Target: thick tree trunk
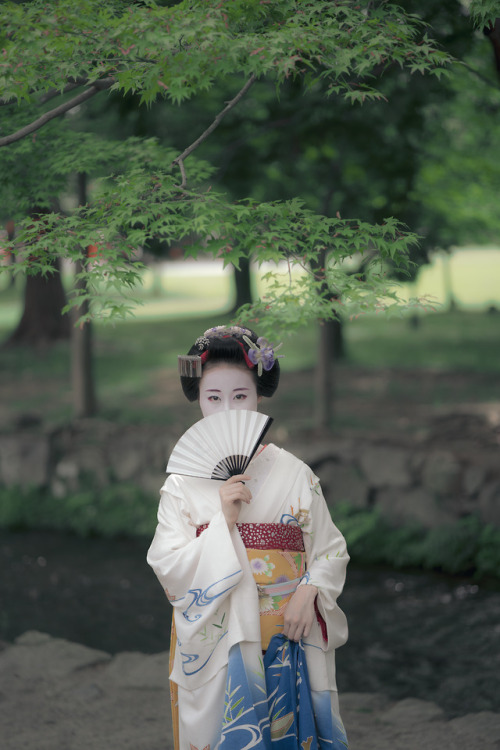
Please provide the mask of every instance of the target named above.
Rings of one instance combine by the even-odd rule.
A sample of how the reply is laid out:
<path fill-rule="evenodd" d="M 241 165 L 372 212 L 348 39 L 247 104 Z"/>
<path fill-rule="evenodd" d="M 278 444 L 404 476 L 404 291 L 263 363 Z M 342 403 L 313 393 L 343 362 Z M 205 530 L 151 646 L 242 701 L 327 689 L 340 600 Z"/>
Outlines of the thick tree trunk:
<path fill-rule="evenodd" d="M 59 258 L 54 263 L 55 273 L 45 276 L 47 277 L 27 275 L 24 296 L 24 307 L 22 316 L 16 328 L 4 344 L 8 346 L 15 345 L 42 346 L 60 339 L 68 339 L 70 335 L 70 322 L 67 315 L 63 315 L 62 310 L 66 304 L 66 297 L 61 280 Z"/>
<path fill-rule="evenodd" d="M 236 292 L 236 297 L 232 312 L 236 312 L 242 305 L 251 303 L 252 301 L 250 261 L 248 258 L 244 257 L 239 260 L 240 269 L 234 269 L 234 276 Z"/>

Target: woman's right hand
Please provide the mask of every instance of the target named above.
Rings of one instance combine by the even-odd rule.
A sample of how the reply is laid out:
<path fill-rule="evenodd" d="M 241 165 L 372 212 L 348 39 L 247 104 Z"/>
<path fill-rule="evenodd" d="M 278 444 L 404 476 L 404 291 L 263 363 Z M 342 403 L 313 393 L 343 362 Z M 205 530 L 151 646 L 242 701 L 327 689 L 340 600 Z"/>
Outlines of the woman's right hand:
<path fill-rule="evenodd" d="M 219 492 L 221 500 L 221 508 L 230 531 L 234 528 L 234 526 L 238 519 L 242 502 L 249 504 L 252 497 L 250 490 L 243 483 L 252 477 L 244 474 L 233 476 L 226 480 L 220 488 Z"/>

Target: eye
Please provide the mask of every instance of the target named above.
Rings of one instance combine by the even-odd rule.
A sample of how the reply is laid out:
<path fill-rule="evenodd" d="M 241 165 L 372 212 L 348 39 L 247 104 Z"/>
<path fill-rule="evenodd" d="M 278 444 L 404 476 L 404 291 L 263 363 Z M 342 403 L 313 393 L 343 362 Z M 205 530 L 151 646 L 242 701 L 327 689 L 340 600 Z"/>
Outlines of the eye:
<path fill-rule="evenodd" d="M 208 401 L 213 401 L 213 402 L 221 400 L 219 399 L 221 398 L 217 395 L 213 395 L 213 394 L 208 396 Z"/>
<path fill-rule="evenodd" d="M 236 394 L 235 399 L 240 400 L 245 400 L 247 398 L 247 394 L 246 394 L 240 393 L 242 394 Z"/>

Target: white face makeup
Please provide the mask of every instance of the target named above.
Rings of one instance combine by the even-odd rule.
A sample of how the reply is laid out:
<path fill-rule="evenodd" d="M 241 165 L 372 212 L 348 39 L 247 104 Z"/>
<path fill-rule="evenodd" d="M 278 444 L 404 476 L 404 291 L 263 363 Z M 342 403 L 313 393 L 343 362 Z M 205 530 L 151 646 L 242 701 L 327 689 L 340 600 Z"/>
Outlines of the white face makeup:
<path fill-rule="evenodd" d="M 255 380 L 251 371 L 242 367 L 221 363 L 205 370 L 200 381 L 199 394 L 199 404 L 204 417 L 220 411 L 235 409 L 243 409 L 257 411 L 257 406 L 260 399 L 257 395 Z"/>

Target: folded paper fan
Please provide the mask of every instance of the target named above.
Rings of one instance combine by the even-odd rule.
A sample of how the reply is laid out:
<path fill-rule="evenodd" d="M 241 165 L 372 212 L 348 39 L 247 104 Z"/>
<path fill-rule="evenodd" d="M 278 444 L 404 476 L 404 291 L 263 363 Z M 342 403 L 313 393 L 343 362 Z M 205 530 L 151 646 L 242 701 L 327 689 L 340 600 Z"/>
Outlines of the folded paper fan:
<path fill-rule="evenodd" d="M 245 410 L 228 410 L 210 415 L 197 422 L 186 431 L 176 444 L 168 461 L 167 472 L 198 477 L 225 480 L 235 475 L 244 473 L 272 422 L 272 418 L 258 412 Z"/>

